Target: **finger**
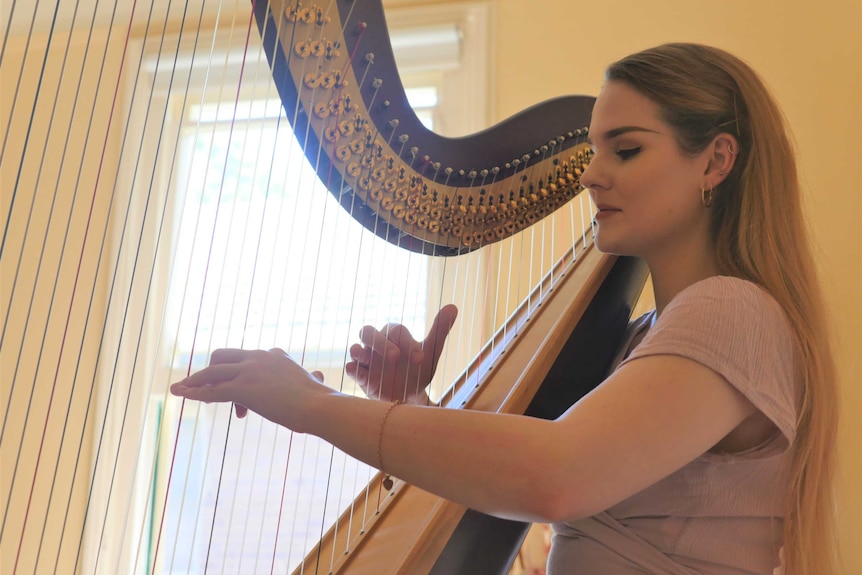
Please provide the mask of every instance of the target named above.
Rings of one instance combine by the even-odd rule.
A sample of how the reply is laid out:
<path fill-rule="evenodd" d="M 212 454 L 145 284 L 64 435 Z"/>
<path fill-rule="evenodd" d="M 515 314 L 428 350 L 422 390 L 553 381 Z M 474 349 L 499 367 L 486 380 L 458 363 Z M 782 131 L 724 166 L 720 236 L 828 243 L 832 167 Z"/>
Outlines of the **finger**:
<path fill-rule="evenodd" d="M 238 418 L 243 418 L 247 416 L 248 410 L 245 406 L 241 405 L 242 404 L 235 403 L 234 406 L 236 413 L 236 414 Z"/>
<path fill-rule="evenodd" d="M 414 339 L 412 335 L 406 327 L 400 324 L 394 324 L 387 331 L 387 338 L 390 342 L 394 342 L 397 347 L 401 350 L 410 349 L 421 344 Z"/>
<path fill-rule="evenodd" d="M 213 351 L 210 358 L 210 365 L 229 363 L 237 363 L 243 361 L 248 358 L 252 351 L 232 348 L 225 348 Z"/>
<path fill-rule="evenodd" d="M 205 386 L 210 386 L 232 380 L 237 376 L 241 368 L 241 364 L 237 363 L 220 364 L 212 365 L 197 372 L 174 385 L 189 388 Z"/>
<path fill-rule="evenodd" d="M 360 386 L 367 384 L 368 370 L 367 366 L 354 362 L 350 362 L 345 365 L 346 374 L 359 382 Z"/>
<path fill-rule="evenodd" d="M 454 325 L 458 312 L 457 307 L 453 304 L 449 304 L 440 309 L 440 310 L 434 319 L 422 347 L 432 344 L 436 349 L 440 348 Z"/>
<path fill-rule="evenodd" d="M 325 382 L 324 381 L 324 373 L 318 370 L 316 370 L 311 372 L 311 375 L 315 378 L 321 383 Z"/>
<path fill-rule="evenodd" d="M 187 386 L 184 382 L 180 382 L 171 386 L 171 393 L 189 399 L 208 403 L 215 402 L 227 402 L 233 400 L 232 391 L 232 387 L 228 382 L 227 384 L 213 385 Z"/>
<path fill-rule="evenodd" d="M 360 331 L 360 340 L 371 352 L 380 356 L 390 361 L 396 361 L 400 353 L 399 349 L 394 340 L 386 335 L 391 330 L 380 331 L 370 326 L 365 326 Z"/>
<path fill-rule="evenodd" d="M 365 364 L 369 363 L 371 353 L 370 349 L 363 346 L 359 344 L 353 344 L 349 349 L 349 353 L 352 360 L 359 363 Z"/>

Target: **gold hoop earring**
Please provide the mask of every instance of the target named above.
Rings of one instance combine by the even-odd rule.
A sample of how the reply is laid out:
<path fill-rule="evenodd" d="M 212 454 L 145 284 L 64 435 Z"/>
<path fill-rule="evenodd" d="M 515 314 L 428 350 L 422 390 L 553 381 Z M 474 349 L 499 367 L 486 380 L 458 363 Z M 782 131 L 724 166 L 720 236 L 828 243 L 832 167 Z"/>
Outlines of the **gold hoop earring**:
<path fill-rule="evenodd" d="M 705 208 L 710 208 L 713 202 L 713 188 L 702 188 L 701 191 L 702 198 L 702 202 Z"/>

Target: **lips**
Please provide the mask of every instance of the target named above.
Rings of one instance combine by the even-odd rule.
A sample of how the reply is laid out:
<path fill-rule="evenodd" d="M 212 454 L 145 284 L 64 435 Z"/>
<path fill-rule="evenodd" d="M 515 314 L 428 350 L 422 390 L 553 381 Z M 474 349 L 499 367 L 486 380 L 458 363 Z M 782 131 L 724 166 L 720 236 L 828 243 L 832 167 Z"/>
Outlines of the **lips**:
<path fill-rule="evenodd" d="M 623 210 L 608 205 L 600 204 L 596 206 L 598 211 L 595 216 L 595 220 L 599 221 L 606 218 L 611 216 L 616 213 L 619 213 Z"/>
<path fill-rule="evenodd" d="M 605 211 L 621 211 L 620 209 L 610 205 L 602 204 L 597 204 L 596 206 L 598 211 L 600 212 Z"/>

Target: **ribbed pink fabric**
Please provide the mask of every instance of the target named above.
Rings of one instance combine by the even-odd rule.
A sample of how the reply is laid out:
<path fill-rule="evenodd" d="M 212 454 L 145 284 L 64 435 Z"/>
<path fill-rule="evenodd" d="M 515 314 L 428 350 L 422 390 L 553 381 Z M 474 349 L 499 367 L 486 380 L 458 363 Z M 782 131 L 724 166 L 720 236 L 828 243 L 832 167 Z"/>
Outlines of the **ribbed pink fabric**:
<path fill-rule="evenodd" d="M 801 385 L 801 374 L 793 337 L 783 312 L 769 294 L 750 282 L 730 277 L 713 277 L 688 287 L 673 299 L 657 320 L 650 313 L 631 324 L 627 342 L 616 363 L 620 365 L 648 356 L 671 354 L 693 359 L 721 374 L 773 422 L 780 432 L 760 446 L 742 453 L 728 454 L 706 453 L 656 484 L 594 517 L 556 526 L 548 566 L 548 575 L 591 574 L 627 574 L 711 575 L 772 574 L 781 545 L 782 507 L 787 488 L 787 472 L 790 461 L 789 445 L 794 441 L 797 399 Z"/>

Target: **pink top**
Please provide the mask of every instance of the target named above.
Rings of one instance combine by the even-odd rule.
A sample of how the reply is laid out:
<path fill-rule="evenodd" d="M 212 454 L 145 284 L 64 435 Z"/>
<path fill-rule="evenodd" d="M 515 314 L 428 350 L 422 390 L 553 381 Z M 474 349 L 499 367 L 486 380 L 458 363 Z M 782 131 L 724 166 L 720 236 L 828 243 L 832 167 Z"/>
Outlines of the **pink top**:
<path fill-rule="evenodd" d="M 796 428 L 796 406 L 802 378 L 794 338 L 783 311 L 770 295 L 751 282 L 729 277 L 713 277 L 697 283 L 678 293 L 656 321 L 654 311 L 631 323 L 626 344 L 616 362 L 618 366 L 644 356 L 673 354 L 693 359 L 721 374 L 775 424 L 779 431 L 770 440 L 745 452 L 729 454 L 707 452 L 669 476 L 596 516 L 555 526 L 547 574 L 628 574 L 709 575 L 773 574 L 781 544 L 783 504 L 787 488 L 787 475 Z"/>

